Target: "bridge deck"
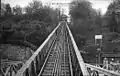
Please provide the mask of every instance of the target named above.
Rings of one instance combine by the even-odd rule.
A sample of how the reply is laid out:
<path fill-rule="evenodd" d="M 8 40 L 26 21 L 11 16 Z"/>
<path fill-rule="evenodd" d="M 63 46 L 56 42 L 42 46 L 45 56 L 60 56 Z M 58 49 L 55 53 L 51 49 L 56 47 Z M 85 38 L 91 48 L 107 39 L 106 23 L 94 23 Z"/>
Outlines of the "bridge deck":
<path fill-rule="evenodd" d="M 99 68 L 96 67 L 88 64 L 85 64 L 83 59 L 77 46 L 75 42 L 71 32 L 68 26 L 65 22 L 60 22 L 59 24 L 48 37 L 43 43 L 34 53 L 26 62 L 26 63 L 22 65 L 22 66 L 19 70 L 15 71 L 12 66 L 5 76 L 14 76 L 15 73 L 15 76 L 98 76 L 99 71 L 103 73 L 104 75 L 111 76 L 120 76 L 120 74 L 118 74 Z M 93 69 L 93 73 L 92 71 L 91 69 Z M 19 65 L 20 64 L 16 65 L 19 66 Z M 12 73 L 15 72 L 14 74 Z M 8 75 L 9 74 L 11 75 Z"/>
<path fill-rule="evenodd" d="M 70 70 L 69 55 L 68 50 L 66 48 L 64 35 L 65 35 L 63 30 L 61 30 L 61 32 L 59 36 L 57 37 L 55 42 L 50 52 L 49 53 L 47 59 L 46 57 L 46 61 L 44 65 L 43 64 L 43 68 L 40 73 L 39 76 L 70 76 L 71 72 L 70 74 Z"/>

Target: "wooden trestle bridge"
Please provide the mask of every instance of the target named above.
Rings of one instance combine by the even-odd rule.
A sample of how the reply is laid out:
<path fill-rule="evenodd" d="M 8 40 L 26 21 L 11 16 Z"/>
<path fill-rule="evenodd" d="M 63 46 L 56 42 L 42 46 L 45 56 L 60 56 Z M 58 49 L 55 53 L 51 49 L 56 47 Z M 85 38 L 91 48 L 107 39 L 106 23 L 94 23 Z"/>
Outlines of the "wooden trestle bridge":
<path fill-rule="evenodd" d="M 75 42 L 71 32 L 66 22 L 62 21 L 58 24 L 58 25 L 53 31 L 47 38 L 43 43 L 34 53 L 26 62 L 27 63 L 21 64 L 23 66 L 18 70 L 16 70 L 12 67 L 20 65 L 20 64 L 15 65 L 15 64 L 11 66 L 11 70 L 4 76 L 120 76 L 120 73 L 112 72 L 114 71 L 109 71 L 109 70 L 98 67 L 85 63 Z M 10 75 L 7 75 L 8 74 Z"/>

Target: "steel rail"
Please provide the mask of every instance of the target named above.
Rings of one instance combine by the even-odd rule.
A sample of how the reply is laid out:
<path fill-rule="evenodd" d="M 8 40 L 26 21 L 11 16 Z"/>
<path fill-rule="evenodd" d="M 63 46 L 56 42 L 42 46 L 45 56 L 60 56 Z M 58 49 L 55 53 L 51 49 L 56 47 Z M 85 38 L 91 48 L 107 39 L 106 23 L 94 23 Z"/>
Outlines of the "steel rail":
<path fill-rule="evenodd" d="M 47 62 L 51 52 L 53 47 L 54 47 L 55 44 L 57 39 L 57 35 L 49 51 L 49 53 L 48 53 L 44 63 L 41 69 L 39 74 L 38 75 L 38 76 L 42 76 L 41 75 Z"/>
<path fill-rule="evenodd" d="M 90 75 L 84 62 L 79 50 L 76 44 L 72 34 L 67 24 L 66 25 L 66 26 L 68 30 L 68 32 L 70 36 L 74 49 L 78 60 L 79 64 L 81 68 L 81 70 L 83 74 L 83 76 L 90 76 Z"/>
<path fill-rule="evenodd" d="M 69 53 L 69 64 L 70 64 L 70 71 L 71 71 L 71 76 L 73 76 L 73 69 L 72 69 L 72 60 L 70 55 L 70 48 L 69 48 L 69 43 L 68 43 L 69 41 L 68 41 L 68 37 L 67 38 L 68 53 Z M 66 35 L 67 36 L 67 35 Z"/>
<path fill-rule="evenodd" d="M 40 76 L 46 64 L 48 59 L 53 46 L 56 40 L 57 39 L 55 39 L 49 51 L 49 53 L 48 53 L 44 63 L 41 69 L 39 74 L 37 75 Z"/>
<path fill-rule="evenodd" d="M 47 43 L 56 31 L 59 27 L 61 23 L 58 24 L 58 25 L 47 38 L 42 44 L 34 53 L 29 59 L 30 60 L 27 60 L 25 64 L 22 66 L 20 70 L 18 70 L 17 74 L 14 76 L 23 76 L 23 73 L 26 71 L 27 67 L 28 69 L 31 64 L 33 60 L 34 61 L 37 56 L 41 51 L 43 48 Z"/>
<path fill-rule="evenodd" d="M 56 48 L 54 50 L 51 50 L 51 53 L 49 52 L 46 61 L 44 62 L 44 64 L 38 76 L 41 76 L 44 75 L 45 76 L 45 75 L 49 75 L 50 76 L 50 75 L 53 76 L 53 75 L 59 76 L 62 75 L 62 72 L 63 70 L 61 71 L 61 69 L 62 67 L 59 67 L 64 65 L 64 66 L 66 65 L 64 61 L 64 64 L 62 64 L 60 62 L 62 52 L 60 52 L 61 49 L 57 49 L 60 46 L 60 44 L 59 45 L 56 43 L 61 42 L 61 40 L 63 41 L 63 48 L 64 48 L 64 59 L 66 61 L 66 58 L 65 57 L 66 57 L 65 51 L 68 52 L 68 49 L 66 50 L 65 48 L 66 48 L 66 45 L 65 45 L 66 44 L 66 41 L 63 41 L 63 40 L 65 40 L 66 38 L 65 38 L 65 30 L 64 30 L 64 27 L 62 27 L 60 32 L 59 35 L 56 38 L 59 38 L 58 41 L 55 42 L 56 45 L 55 44 L 53 48 Z M 48 63 L 50 63 L 51 61 L 48 60 L 51 59 L 51 57 L 50 54 L 52 54 L 52 56 L 54 56 L 54 53 L 52 53 L 52 52 L 56 52 L 57 51 L 57 57 L 56 57 L 56 60 L 52 62 L 54 62 L 54 66 L 52 66 L 52 68 L 54 68 L 54 70 L 51 71 L 51 67 L 50 66 L 47 66 Z M 68 74 L 65 73 L 65 70 L 63 74 L 66 76 L 67 76 Z M 66 69 L 66 67 L 63 67 L 64 69 Z M 48 71 L 48 67 L 50 70 Z M 63 37 L 60 37 L 60 36 L 63 36 Z M 63 38 L 62 40 L 61 38 Z M 72 74 L 71 76 L 73 76 Z M 61 34 L 63 34 L 61 35 Z M 55 50 L 57 50 L 55 51 Z M 54 59 L 53 60 L 54 60 Z M 69 62 L 69 61 L 68 61 Z M 69 65 L 69 64 L 68 64 Z M 68 66 L 69 67 L 69 66 Z M 46 68 L 47 68 L 47 69 Z M 70 70 L 70 69 L 69 69 Z M 46 72 L 46 73 L 45 72 Z"/>
<path fill-rule="evenodd" d="M 27 60 L 25 64 L 24 64 L 20 70 L 18 70 L 17 74 L 14 76 L 22 76 L 26 73 L 24 72 L 29 73 L 25 71 L 30 70 L 27 68 L 31 68 L 33 65 L 33 69 L 36 69 L 35 68 L 33 64 L 32 63 L 37 59 L 35 58 L 39 55 L 40 51 L 41 53 L 43 48 L 44 50 L 44 47 L 54 35 L 55 34 L 60 31 L 56 31 L 61 29 L 58 28 L 64 24 L 61 23 L 64 23 L 65 23 L 64 26 L 66 27 L 64 27 L 66 30 L 66 33 L 67 31 L 70 38 L 73 48 L 75 52 L 75 54 L 77 58 L 78 63 L 81 69 L 83 76 L 90 76 L 89 72 L 88 72 L 82 57 L 78 48 L 75 42 L 71 32 L 67 24 L 65 22 L 60 23 L 62 22 L 60 22 L 58 25 L 47 38 L 43 43 L 34 53 L 29 59 L 30 60 Z M 72 71 L 71 69 L 72 69 L 72 66 L 69 67 L 71 68 L 68 68 Z M 70 57 L 70 51 L 68 56 Z M 47 54 L 48 56 L 49 52 L 49 50 Z M 35 72 L 35 75 L 36 76 L 39 76 L 37 75 L 36 74 Z M 44 64 L 43 62 L 42 67 Z M 65 31 L 65 30 L 61 30 L 64 31 Z M 73 64 L 69 64 L 71 65 Z M 34 71 L 36 70 L 32 70 Z M 72 72 L 70 73 L 72 74 Z M 34 75 L 33 73 L 32 75 Z M 40 69 L 41 71 L 41 68 Z"/>

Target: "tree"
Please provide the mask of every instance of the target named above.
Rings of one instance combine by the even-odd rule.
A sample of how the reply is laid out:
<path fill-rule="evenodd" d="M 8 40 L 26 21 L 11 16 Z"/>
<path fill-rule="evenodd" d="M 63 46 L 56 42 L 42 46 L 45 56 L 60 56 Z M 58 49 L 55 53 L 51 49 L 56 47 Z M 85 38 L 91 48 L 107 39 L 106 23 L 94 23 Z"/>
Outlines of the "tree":
<path fill-rule="evenodd" d="M 21 9 L 20 5 L 15 5 L 17 6 L 13 7 L 13 13 L 16 15 L 21 15 L 22 13 L 22 7 Z"/>
<path fill-rule="evenodd" d="M 73 1 L 70 6 L 70 13 L 71 15 L 74 20 L 78 19 L 82 18 L 80 19 L 85 19 L 89 17 L 90 16 L 90 12 L 92 8 L 91 3 L 87 1 Z M 82 11 L 81 12 L 81 10 L 82 10 Z"/>
<path fill-rule="evenodd" d="M 83 48 L 83 46 L 87 46 L 87 44 L 89 45 L 93 45 L 94 43 L 94 35 L 97 34 L 101 34 L 101 30 L 100 30 L 102 27 L 101 28 L 102 24 L 102 17 L 100 11 L 98 10 L 93 9 L 90 2 L 86 0 L 82 0 L 84 1 L 73 1 L 70 6 L 70 12 L 69 12 L 71 16 L 71 23 L 72 21 L 71 30 L 72 31 L 74 38 L 75 36 L 75 41 L 76 41 L 78 46 L 80 47 L 78 48 Z M 91 55 L 94 56 L 96 54 L 98 53 L 96 53 Z M 91 50 L 93 49 L 88 49 Z M 89 53 L 90 55 L 90 50 Z M 89 55 L 88 57 L 90 57 Z"/>
<path fill-rule="evenodd" d="M 12 14 L 12 10 L 11 9 L 10 4 L 6 4 L 6 9 L 5 7 L 6 11 L 6 15 L 11 15 Z"/>
<path fill-rule="evenodd" d="M 40 1 L 34 0 L 33 2 L 29 3 L 29 6 L 32 7 L 34 12 L 35 12 L 39 9 L 43 7 L 42 4 L 42 2 Z"/>
<path fill-rule="evenodd" d="M 28 6 L 26 6 L 25 9 L 25 13 L 28 14 L 32 14 L 32 8 Z"/>
<path fill-rule="evenodd" d="M 47 5 L 43 7 L 43 8 L 47 15 L 45 19 L 44 20 L 45 22 L 52 23 L 56 23 L 54 24 L 58 23 L 59 19 L 58 17 L 59 15 L 59 10 L 58 9 L 54 9 L 50 7 Z"/>
<path fill-rule="evenodd" d="M 29 14 L 31 14 L 38 11 L 39 9 L 43 7 L 42 4 L 42 2 L 41 1 L 33 0 L 33 2 L 30 2 L 27 6 L 26 8 L 25 6 L 25 12 Z"/>
<path fill-rule="evenodd" d="M 5 14 L 5 4 L 1 2 L 1 16 L 4 16 Z"/>
<path fill-rule="evenodd" d="M 120 17 L 119 19 L 120 13 L 120 0 L 114 0 L 108 7 L 107 11 L 106 16 L 109 18 L 107 22 L 108 22 L 108 25 L 111 32 L 120 32 L 119 29 L 120 31 L 119 27 L 120 29 L 119 25 L 120 23 Z"/>
<path fill-rule="evenodd" d="M 94 23 L 95 21 L 94 30 L 95 34 L 101 34 L 102 30 L 102 20 L 101 11 L 100 8 L 97 12 L 97 15 L 93 18 L 95 18 Z"/>
<path fill-rule="evenodd" d="M 88 34 L 89 32 L 90 34 L 90 31 L 93 27 L 93 23 L 95 23 L 95 21 L 97 14 L 96 10 L 93 9 L 90 2 L 88 1 L 73 1 L 70 6 L 70 13 L 72 20 L 72 22 L 74 26 L 71 28 L 75 31 L 72 31 L 76 34 L 79 34 L 83 36 L 87 36 Z"/>

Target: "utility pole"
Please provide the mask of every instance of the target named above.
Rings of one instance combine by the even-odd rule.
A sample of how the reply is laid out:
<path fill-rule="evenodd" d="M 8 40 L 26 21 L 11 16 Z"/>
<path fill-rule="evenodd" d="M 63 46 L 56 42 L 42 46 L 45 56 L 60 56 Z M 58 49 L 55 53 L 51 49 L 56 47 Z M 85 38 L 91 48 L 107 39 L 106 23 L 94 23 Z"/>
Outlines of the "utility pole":
<path fill-rule="evenodd" d="M 95 35 L 95 45 L 99 47 L 97 47 L 98 59 L 98 64 L 102 63 L 101 62 L 101 51 L 102 47 L 101 49 L 102 43 L 102 35 Z"/>
<path fill-rule="evenodd" d="M 101 62 L 101 48 L 97 48 L 98 56 L 98 64 L 102 63 Z"/>

